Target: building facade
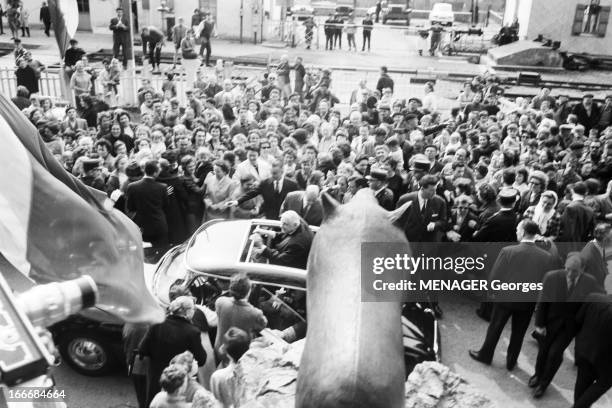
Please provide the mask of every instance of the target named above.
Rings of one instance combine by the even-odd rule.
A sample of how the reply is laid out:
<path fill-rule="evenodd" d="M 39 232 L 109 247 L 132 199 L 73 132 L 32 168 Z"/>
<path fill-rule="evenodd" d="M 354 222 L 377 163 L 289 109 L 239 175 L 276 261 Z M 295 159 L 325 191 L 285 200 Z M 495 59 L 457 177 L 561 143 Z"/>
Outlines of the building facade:
<path fill-rule="evenodd" d="M 541 35 L 545 38 L 561 42 L 561 50 L 571 52 L 580 52 L 598 55 L 612 55 L 612 27 L 609 23 L 612 0 L 564 0 L 560 1 L 542 0 L 507 0 L 504 15 L 504 24 L 509 26 L 516 18 L 519 24 L 519 35 L 520 39 L 532 40 Z"/>

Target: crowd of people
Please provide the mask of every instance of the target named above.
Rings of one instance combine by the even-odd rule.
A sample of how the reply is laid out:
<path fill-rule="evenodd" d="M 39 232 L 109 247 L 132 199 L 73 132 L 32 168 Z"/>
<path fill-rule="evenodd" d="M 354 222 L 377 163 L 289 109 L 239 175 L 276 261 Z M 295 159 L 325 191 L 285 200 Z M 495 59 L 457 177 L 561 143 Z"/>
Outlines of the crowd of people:
<path fill-rule="evenodd" d="M 230 408 L 236 406 L 238 395 L 236 364 L 242 355 L 247 352 L 252 340 L 268 323 L 262 311 L 250 304 L 251 282 L 245 274 L 237 274 L 232 277 L 227 290 L 227 296 L 221 296 L 216 299 L 214 312 L 206 306 L 196 304 L 190 291 L 184 287 L 180 281 L 170 287 L 167 319 L 163 322 L 152 326 L 128 324 L 123 329 L 124 348 L 129 372 L 134 384 L 139 407 L 162 408 Z"/>
<path fill-rule="evenodd" d="M 17 45 L 15 55 L 31 86 L 22 81 L 13 100 L 34 125 L 59 162 L 86 185 L 106 193 L 117 209 L 126 213 L 140 227 L 144 240 L 160 251 L 184 241 L 205 221 L 221 218 L 280 218 L 284 210 L 293 213 L 313 226 L 321 223 L 320 193 L 325 190 L 341 203 L 348 203 L 359 189 L 370 188 L 381 206 L 390 211 L 410 200 L 414 203 L 400 225 L 410 242 L 494 242 L 543 241 L 569 248 L 560 267 L 567 276 L 592 276 L 596 288 L 604 288 L 607 275 L 605 247 L 609 244 L 612 209 L 612 95 L 599 104 L 590 93 L 576 103 L 562 93 L 555 96 L 545 87 L 534 97 L 507 98 L 497 79 L 493 75 L 478 76 L 465 83 L 451 111 L 439 111 L 434 82 L 425 84 L 424 98 L 396 94 L 393 78 L 383 66 L 375 89 L 362 80 L 351 95 L 347 112 L 338 110 L 332 70 L 306 70 L 300 60 L 291 65 L 287 56 L 255 86 L 199 70 L 182 106 L 171 77 L 157 90 L 145 78 L 141 82 L 137 112 L 114 107 L 93 89 L 85 53 L 74 40 L 65 55 L 74 71 L 71 82 L 76 95 L 75 104 L 58 110 L 49 98 L 38 96 L 28 54 Z M 609 389 L 611 372 L 600 364 L 610 358 L 609 338 L 597 337 L 598 332 L 588 334 L 598 344 L 580 357 L 575 407 L 587 406 Z M 507 368 L 512 369 L 537 301 L 531 299 L 530 306 L 518 312 L 498 306 L 479 308 L 479 315 L 492 321 L 486 347 L 470 355 L 489 364 L 500 332 L 510 315 L 524 323 L 515 333 Z M 206 359 L 201 350 L 188 348 L 194 356 L 184 356 L 167 368 L 169 362 L 180 350 L 155 367 L 166 399 L 176 399 L 183 392 L 193 359 L 203 366 Z M 537 335 L 543 339 L 540 350 L 553 347 L 551 368 L 542 368 L 532 383 L 542 397 L 567 338 L 580 333 L 578 324 L 565 331 L 546 326 L 546 317 L 539 316 Z M 190 321 L 190 302 L 180 297 L 169 312 Z M 236 339 L 235 349 L 227 338 L 228 354 L 236 361 L 245 346 Z M 258 245 L 261 256 L 279 257 L 281 249 Z M 564 327 L 579 314 L 577 309 L 563 310 Z M 243 333 L 230 330 L 216 337 L 219 347 L 226 334 L 242 340 Z M 442 309 L 434 302 L 435 313 L 442 318 Z M 605 326 L 584 325 L 594 330 L 605 330 Z M 118 59 L 108 67 L 119 72 Z M 112 72 L 104 85 L 113 87 Z M 210 54 L 210 41 L 200 48 Z M 119 33 L 116 54 L 123 47 Z M 535 276 L 552 280 L 540 270 Z M 562 331 L 565 340 L 554 343 Z M 189 28 L 176 30 L 188 36 Z"/>

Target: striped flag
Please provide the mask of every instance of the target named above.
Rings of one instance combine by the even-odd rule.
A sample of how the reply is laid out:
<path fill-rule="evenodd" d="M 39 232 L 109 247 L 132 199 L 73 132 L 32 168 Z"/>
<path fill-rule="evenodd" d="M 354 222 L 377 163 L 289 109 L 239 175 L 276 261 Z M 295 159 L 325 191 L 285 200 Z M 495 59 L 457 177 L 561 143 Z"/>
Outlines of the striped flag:
<path fill-rule="evenodd" d="M 36 129 L 5 95 L 0 95 L 0 135 L 2 135 L 3 147 L 0 151 L 0 253 L 25 276 L 37 283 L 68 280 L 84 275 L 90 275 L 98 285 L 100 296 L 98 306 L 130 322 L 156 322 L 163 319 L 163 312 L 145 285 L 142 242 L 139 229 L 125 215 L 114 209 L 104 194 L 89 188 L 66 171 L 45 146 Z"/>
<path fill-rule="evenodd" d="M 68 48 L 69 41 L 74 37 L 78 26 L 79 16 L 77 0 L 49 0 L 48 4 L 54 31 L 60 54 L 63 59 L 65 50 Z"/>

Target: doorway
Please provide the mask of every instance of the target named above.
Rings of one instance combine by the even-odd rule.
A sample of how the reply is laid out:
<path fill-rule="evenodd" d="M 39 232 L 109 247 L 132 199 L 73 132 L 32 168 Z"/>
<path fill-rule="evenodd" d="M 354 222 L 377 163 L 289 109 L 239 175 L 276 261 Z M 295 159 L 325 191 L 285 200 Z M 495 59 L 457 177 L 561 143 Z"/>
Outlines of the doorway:
<path fill-rule="evenodd" d="M 77 0 L 77 4 L 79 15 L 79 20 L 77 29 L 84 31 L 91 31 L 92 29 L 91 23 L 90 14 L 89 0 Z"/>

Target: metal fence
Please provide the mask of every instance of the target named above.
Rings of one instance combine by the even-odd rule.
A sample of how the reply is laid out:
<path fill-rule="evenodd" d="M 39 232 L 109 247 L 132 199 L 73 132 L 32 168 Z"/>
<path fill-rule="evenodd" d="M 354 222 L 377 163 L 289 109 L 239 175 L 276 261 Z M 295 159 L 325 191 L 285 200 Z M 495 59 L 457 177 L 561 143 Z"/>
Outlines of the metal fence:
<path fill-rule="evenodd" d="M 141 87 L 144 79 L 150 80 L 153 88 L 161 91 L 163 83 L 167 79 L 165 74 L 152 76 L 146 66 L 136 71 L 122 71 L 116 97 L 110 99 L 98 75 L 93 86 L 92 93 L 104 99 L 112 106 L 118 105 L 122 106 L 129 105 L 131 101 L 137 100 L 136 95 L 137 89 Z M 61 68 L 43 70 L 39 82 L 39 97 L 50 98 L 56 106 L 64 106 L 72 102 L 72 96 L 63 93 L 61 79 Z M 229 78 L 236 83 L 240 81 L 259 89 L 258 78 L 263 76 L 264 68 L 258 68 L 242 66 L 236 67 L 230 62 L 226 62 L 222 70 L 218 71 L 214 68 L 207 68 L 208 72 L 216 77 L 220 75 L 223 79 Z M 175 74 L 173 79 L 177 93 L 177 97 L 182 105 L 187 103 L 186 91 L 192 86 L 195 79 L 195 72 L 189 72 L 185 67 L 181 66 L 171 71 Z M 0 68 L 0 92 L 11 97 L 16 96 L 17 80 L 14 68 Z"/>
<path fill-rule="evenodd" d="M 379 73 L 377 69 L 367 70 L 351 70 L 333 69 L 331 89 L 340 100 L 339 108 L 344 111 L 348 111 L 352 91 L 356 89 L 361 80 L 365 80 L 369 88 L 375 88 Z M 263 74 L 274 67 L 236 66 L 226 62 L 222 70 L 207 67 L 207 73 L 211 75 L 219 75 L 225 78 L 231 79 L 234 83 L 245 82 L 252 86 L 258 91 L 261 87 L 259 80 L 263 78 Z M 399 97 L 406 97 L 411 96 L 420 97 L 424 95 L 423 80 L 436 78 L 434 72 L 423 71 L 416 73 L 392 73 L 395 83 L 395 94 Z M 134 75 L 128 71 L 124 71 L 121 77 L 118 96 L 116 105 L 124 106 L 129 98 L 125 97 L 127 92 L 135 92 L 142 84 L 143 79 L 150 79 L 153 88 L 161 91 L 165 76 L 153 75 L 144 69 Z M 40 83 L 40 90 L 39 97 L 50 97 L 56 106 L 64 106 L 72 101 L 61 93 L 60 71 L 56 70 L 42 73 Z M 453 81 L 447 81 L 438 79 L 436 83 L 436 91 L 440 96 L 440 110 L 448 110 L 452 106 L 461 86 Z M 177 97 L 183 106 L 187 103 L 185 91 L 192 86 L 195 76 L 184 68 L 180 68 L 174 71 L 176 75 L 174 79 L 177 91 Z M 0 91 L 13 97 L 16 93 L 16 81 L 14 69 L 2 68 L 0 72 Z M 98 80 L 95 87 L 97 95 L 101 95 L 102 85 Z M 130 80 L 134 86 L 130 87 Z"/>
<path fill-rule="evenodd" d="M 65 103 L 64 97 L 62 95 L 61 84 L 60 84 L 58 71 L 42 71 L 39 83 L 39 95 L 49 97 L 58 105 L 61 105 Z M 15 69 L 4 67 L 0 69 L 0 92 L 11 97 L 16 96 L 17 82 L 15 74 Z"/>

